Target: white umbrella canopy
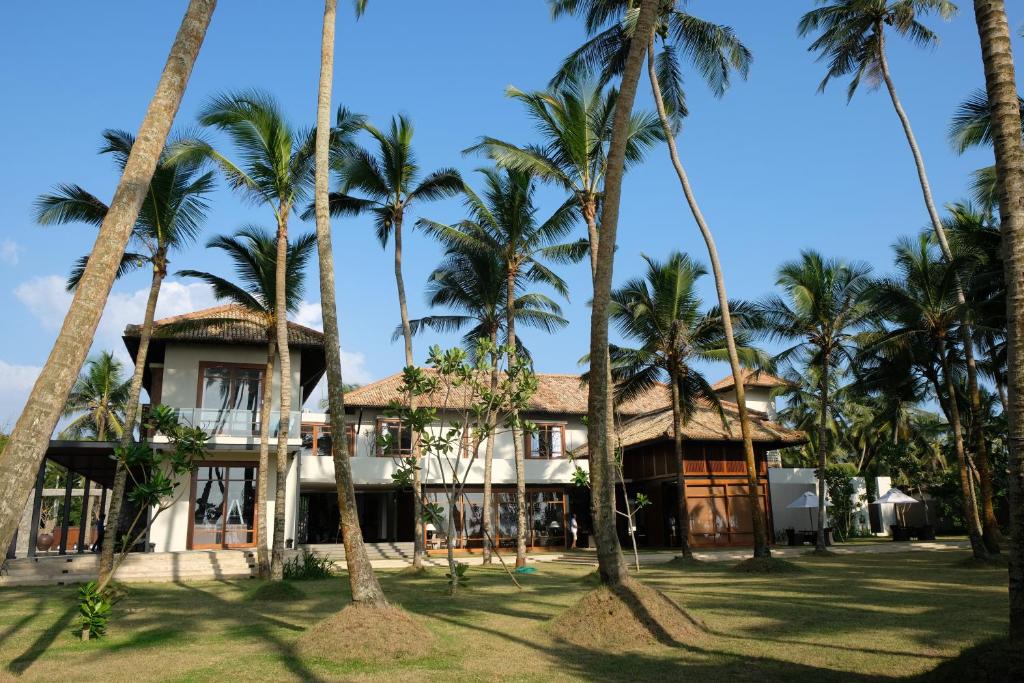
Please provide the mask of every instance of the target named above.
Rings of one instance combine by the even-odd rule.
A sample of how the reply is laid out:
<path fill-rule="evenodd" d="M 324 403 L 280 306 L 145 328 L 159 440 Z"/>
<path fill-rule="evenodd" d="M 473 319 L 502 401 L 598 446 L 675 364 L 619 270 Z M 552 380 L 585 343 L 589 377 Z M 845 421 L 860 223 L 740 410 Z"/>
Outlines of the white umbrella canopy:
<path fill-rule="evenodd" d="M 918 502 L 918 501 L 894 487 L 874 501 L 872 504 L 909 504 Z"/>
<path fill-rule="evenodd" d="M 812 509 L 817 509 L 819 505 L 819 499 L 817 495 L 812 492 L 806 492 L 787 505 L 787 509 L 798 509 L 807 508 L 809 517 L 812 528 L 815 527 L 814 521 L 811 513 Z"/>

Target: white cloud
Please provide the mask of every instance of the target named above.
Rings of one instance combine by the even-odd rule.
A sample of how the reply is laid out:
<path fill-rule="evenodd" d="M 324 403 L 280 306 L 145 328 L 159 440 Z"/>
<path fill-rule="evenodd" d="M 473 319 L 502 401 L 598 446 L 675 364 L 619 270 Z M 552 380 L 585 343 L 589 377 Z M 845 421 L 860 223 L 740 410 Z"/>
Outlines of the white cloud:
<path fill-rule="evenodd" d="M 0 360 L 0 430 L 6 432 L 12 428 L 23 407 L 29 393 L 41 369 L 40 367 L 31 366 L 13 365 Z"/>
<path fill-rule="evenodd" d="M 19 256 L 22 249 L 16 242 L 10 239 L 5 239 L 0 242 L 0 262 L 14 266 L 18 264 L 20 259 Z"/>
<path fill-rule="evenodd" d="M 294 323 L 322 331 L 323 327 L 322 310 L 320 302 L 310 302 L 305 300 L 300 303 L 297 312 L 291 317 Z"/>
<path fill-rule="evenodd" d="M 343 375 L 346 383 L 357 383 L 362 384 L 372 381 L 372 377 L 366 366 L 366 357 L 363 353 L 346 351 L 342 349 L 340 355 Z M 323 329 L 322 311 L 321 302 L 310 302 L 305 300 L 300 303 L 297 311 L 292 317 L 293 322 L 308 327 L 319 330 Z"/>
<path fill-rule="evenodd" d="M 73 295 L 66 291 L 64 278 L 54 275 L 36 277 L 16 287 L 14 291 L 16 296 L 40 322 L 45 329 L 55 330 L 59 329 L 72 300 Z"/>

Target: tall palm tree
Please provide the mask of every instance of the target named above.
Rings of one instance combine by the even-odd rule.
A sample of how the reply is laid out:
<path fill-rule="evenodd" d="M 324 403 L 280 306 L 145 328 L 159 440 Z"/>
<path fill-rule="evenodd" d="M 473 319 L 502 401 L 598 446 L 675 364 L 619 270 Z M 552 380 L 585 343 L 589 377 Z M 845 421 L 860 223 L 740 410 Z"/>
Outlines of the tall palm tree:
<path fill-rule="evenodd" d="M 754 557 L 769 557 L 767 515 L 760 494 L 756 471 L 756 460 L 746 405 L 741 365 L 734 337 L 724 275 L 711 229 L 699 205 L 675 143 L 682 119 L 687 113 L 682 83 L 680 56 L 687 58 L 716 96 L 722 96 L 729 87 L 732 73 L 736 72 L 746 78 L 752 59 L 751 53 L 729 27 L 705 21 L 679 8 L 682 3 L 669 0 L 659 3 L 654 31 L 647 52 L 647 73 L 669 154 L 685 198 L 706 246 L 724 322 L 730 367 L 733 375 L 748 472 L 749 491 L 755 542 Z M 554 83 L 595 71 L 600 73 L 602 81 L 610 80 L 623 72 L 630 38 L 635 33 L 636 0 L 551 0 L 553 14 L 583 14 L 590 39 L 565 60 Z M 656 44 L 662 48 L 656 53 Z"/>
<path fill-rule="evenodd" d="M 334 55 L 334 41 L 337 7 L 337 0 L 325 0 L 322 37 L 315 145 L 315 180 L 314 195 L 322 316 L 323 320 L 328 391 L 327 402 L 332 434 L 345 435 L 344 383 L 340 361 L 340 347 L 329 207 L 329 164 L 332 152 L 349 152 L 352 134 L 362 119 L 339 108 L 335 130 L 331 129 L 330 118 Z M 349 580 L 353 603 L 379 605 L 385 605 L 385 597 L 366 553 L 358 517 L 347 439 L 338 438 L 332 449 L 340 517 Z M 366 0 L 354 0 L 357 18 L 365 11 Z"/>
<path fill-rule="evenodd" d="M 563 242 L 572 230 L 576 219 L 575 198 L 571 198 L 558 207 L 547 219 L 539 222 L 535 202 L 536 180 L 531 173 L 516 170 L 480 169 L 484 182 L 484 192 L 480 196 L 468 186 L 464 188 L 465 202 L 469 218 L 453 226 L 422 218 L 416 224 L 434 235 L 450 249 L 481 253 L 491 252 L 499 259 L 505 280 L 504 291 L 505 332 L 507 341 L 507 362 L 510 367 L 515 364 L 517 356 L 516 312 L 520 309 L 515 298 L 527 282 L 549 285 L 559 294 L 568 297 L 566 282 L 546 265 L 544 261 L 575 262 L 587 256 L 586 240 Z M 525 540 L 526 508 L 524 446 L 517 428 L 513 427 L 517 480 L 518 529 L 517 534 L 517 567 L 525 566 L 526 545 Z"/>
<path fill-rule="evenodd" d="M 165 146 L 138 215 L 131 240 L 140 251 L 124 252 L 116 278 L 148 264 L 153 269 L 125 414 L 128 429 L 119 434 L 122 447 L 132 442 L 156 308 L 163 280 L 166 276 L 170 253 L 190 245 L 200 229 L 208 208 L 205 197 L 214 187 L 212 172 L 200 173 L 199 164 L 185 160 L 172 161 Z M 100 227 L 110 208 L 97 197 L 78 185 L 62 184 L 52 193 L 41 196 L 36 203 L 36 219 L 42 225 L 80 221 Z M 103 133 L 105 143 L 99 152 L 113 156 L 118 167 L 123 172 L 136 141 L 133 135 L 124 131 L 108 130 Z M 111 520 L 119 520 L 127 479 L 127 470 L 118 462 L 112 487 L 108 515 Z M 105 581 L 114 567 L 114 544 L 105 544 L 101 551 L 99 581 Z M 89 260 L 88 254 L 78 260 L 68 280 L 68 289 L 73 290 L 78 286 Z"/>
<path fill-rule="evenodd" d="M 369 213 L 373 216 L 378 239 L 384 249 L 392 238 L 394 242 L 394 268 L 403 334 L 406 367 L 415 365 L 402 267 L 403 249 L 403 230 L 406 212 L 412 205 L 453 196 L 462 190 L 463 184 L 458 171 L 447 167 L 422 176 L 412 146 L 414 127 L 404 114 L 391 119 L 391 126 L 385 133 L 367 122 L 361 127 L 371 135 L 377 150 L 357 149 L 339 159 L 336 165 L 340 181 L 340 190 L 329 195 L 330 214 L 335 215 L 355 215 Z M 417 569 L 423 568 L 422 492 L 419 467 L 413 469 L 413 485 L 415 524 L 413 567 Z M 418 444 L 413 442 L 413 457 L 418 457 Z"/>
<path fill-rule="evenodd" d="M 612 375 L 616 383 L 616 402 L 628 401 L 652 390 L 661 382 L 668 382 L 671 398 L 676 463 L 677 511 L 682 556 L 689 557 L 689 509 L 687 504 L 683 447 L 683 433 L 689 418 L 704 404 L 717 410 L 725 424 L 726 418 L 717 393 L 693 363 L 726 360 L 727 354 L 722 317 L 718 308 L 702 311 L 703 303 L 696 291 L 697 281 L 708 272 L 682 252 L 671 252 L 664 262 L 645 256 L 647 271 L 644 277 L 632 279 L 611 293 L 610 317 L 625 338 L 639 342 L 639 347 L 610 346 Z M 746 366 L 761 365 L 764 355 L 741 340 L 740 354 Z M 733 306 L 734 313 L 745 310 L 745 306 Z"/>
<path fill-rule="evenodd" d="M 448 252 L 444 260 L 431 274 L 427 287 L 427 301 L 430 308 L 444 307 L 452 313 L 424 317 L 409 322 L 414 335 L 428 328 L 440 332 L 453 332 L 471 328 L 463 335 L 463 346 L 472 353 L 480 339 L 489 340 L 494 348 L 507 339 L 501 338 L 506 328 L 507 282 L 503 262 L 494 251 L 461 250 L 455 249 Z M 558 304 L 542 293 L 516 293 L 514 300 L 515 310 L 513 316 L 516 323 L 538 328 L 550 333 L 567 325 Z M 494 527 L 492 513 L 492 483 L 495 419 L 492 414 L 485 450 L 483 485 L 483 563 L 491 563 L 491 542 Z M 490 378 L 492 391 L 496 391 L 499 379 L 498 363 L 494 361 Z M 516 342 L 521 353 L 528 353 L 517 337 Z M 399 325 L 393 339 L 403 332 Z"/>
<path fill-rule="evenodd" d="M 960 154 L 977 147 L 989 147 L 993 146 L 991 112 L 986 91 L 978 89 L 958 106 L 949 128 L 949 137 L 955 151 Z M 972 189 L 975 200 L 984 207 L 991 208 L 998 204 L 998 192 L 994 165 L 981 168 L 973 173 Z M 1018 97 L 1019 108 L 1024 112 L 1024 98 Z"/>
<path fill-rule="evenodd" d="M 176 145 L 177 154 L 183 158 L 207 160 L 220 168 L 231 187 L 253 202 L 268 206 L 274 214 L 277 232 L 276 310 L 286 310 L 286 259 L 289 220 L 293 210 L 307 200 L 313 183 L 315 131 L 294 129 L 289 123 L 274 98 L 263 92 L 252 90 L 225 93 L 210 99 L 202 109 L 199 116 L 200 124 L 225 132 L 240 160 L 238 164 L 207 141 L 197 138 Z M 276 316 L 277 347 L 281 373 L 280 420 L 276 452 L 276 489 L 282 501 L 285 494 L 285 473 L 288 462 L 287 439 L 290 432 L 291 404 L 291 371 L 286 316 Z M 271 575 L 276 580 L 283 579 L 284 506 L 275 506 L 274 539 L 271 562 Z"/>
<path fill-rule="evenodd" d="M 818 60 L 827 62 L 828 68 L 818 90 L 822 93 L 832 79 L 852 76 L 846 92 L 849 101 L 865 78 L 869 87 L 878 88 L 884 83 L 907 140 L 915 165 L 924 202 L 932 227 L 945 259 L 950 262 L 954 258 L 931 189 L 924 160 L 907 114 L 898 95 L 890 69 L 886 48 L 887 29 L 922 47 L 935 46 L 939 40 L 937 35 L 920 21 L 921 17 L 935 14 L 947 21 L 958 13 L 956 5 L 948 0 L 817 0 L 821 6 L 804 14 L 798 25 L 798 33 L 802 36 L 818 34 L 808 49 L 818 54 Z M 980 427 L 981 402 L 969 315 L 966 305 L 962 307 L 964 315 L 959 332 L 966 357 L 969 401 L 973 424 Z M 983 478 L 990 479 L 987 447 L 984 434 L 972 429 L 971 442 Z M 999 533 L 994 516 L 986 522 L 985 540 L 991 551 L 999 552 Z M 960 304 L 966 303 L 962 289 L 959 294 Z"/>
<path fill-rule="evenodd" d="M 1016 645 L 1024 641 L 1024 455 L 1020 451 L 1024 438 L 1024 403 L 1024 339 L 1020 333 L 1019 317 L 1024 309 L 1024 294 L 1018 284 L 1024 280 L 1024 146 L 1018 133 L 1021 129 L 1021 115 L 1016 94 L 1016 81 L 1009 27 L 1004 0 L 974 0 L 974 7 L 986 80 L 986 89 L 992 114 L 1001 229 L 1006 237 L 1004 252 L 1008 292 L 1007 299 L 1010 415 L 1009 438 L 1009 486 L 1011 543 L 1009 566 L 1010 638 Z"/>
<path fill-rule="evenodd" d="M 88 361 L 68 397 L 62 418 L 75 418 L 61 431 L 60 438 L 83 439 L 106 441 L 112 436 L 120 439 L 129 423 L 126 418 L 130 393 L 131 379 L 124 379 L 122 363 L 115 358 L 112 352 L 104 351 Z"/>
<path fill-rule="evenodd" d="M 260 436 L 257 503 L 258 570 L 261 578 L 275 577 L 267 557 L 267 535 L 266 505 L 268 489 L 269 443 L 271 429 L 272 391 L 276 359 L 281 357 L 279 349 L 278 322 L 297 310 L 302 298 L 304 271 L 316 242 L 314 233 L 306 234 L 288 244 L 285 266 L 286 277 L 283 297 L 278 295 L 278 249 L 276 237 L 266 230 L 248 225 L 231 236 L 216 236 L 207 242 L 206 248 L 223 251 L 232 262 L 238 282 L 207 272 L 188 269 L 177 272 L 179 276 L 196 278 L 210 285 L 216 298 L 239 306 L 251 314 L 266 327 L 268 349 L 263 381 L 260 415 Z M 285 494 L 282 488 L 285 470 L 278 458 L 277 469 L 274 545 L 278 542 L 278 508 L 282 508 Z M 283 431 L 285 418 L 283 408 L 277 438 L 279 442 L 287 440 Z M 284 374 L 282 367 L 281 405 L 285 402 Z M 205 320 L 202 324 L 219 324 L 220 320 Z M 281 298 L 285 301 L 284 308 L 280 307 Z M 274 548 L 278 555 L 282 549 Z"/>
<path fill-rule="evenodd" d="M 774 339 L 795 343 L 776 356 L 779 362 L 791 362 L 796 360 L 817 368 L 818 390 L 818 518 L 816 552 L 825 552 L 825 505 L 826 493 L 825 474 L 828 450 L 828 427 L 833 401 L 829 394 L 835 374 L 843 374 L 856 352 L 854 335 L 868 326 L 872 313 L 867 297 L 870 269 L 866 264 L 840 262 L 826 259 L 816 252 L 804 251 L 800 260 L 783 264 L 778 271 L 777 285 L 782 288 L 786 296 L 771 295 L 757 303 L 758 314 L 765 331 Z"/>
<path fill-rule="evenodd" d="M 9 547 L 38 471 L 44 459 L 48 441 L 62 412 L 64 403 L 85 360 L 124 252 L 135 227 L 137 215 L 143 203 L 215 7 L 217 0 L 190 0 L 161 76 L 138 133 L 139 143 L 133 149 L 112 200 L 110 209 L 100 228 L 90 259 L 52 350 L 32 389 L 0 461 L 0 547 Z"/>
<path fill-rule="evenodd" d="M 485 136 L 475 145 L 465 151 L 484 151 L 498 166 L 532 173 L 542 180 L 559 186 L 576 197 L 578 208 L 587 226 L 593 275 L 599 241 L 598 213 L 607 164 L 607 151 L 618 93 L 615 88 L 602 89 L 579 80 L 571 80 L 550 91 L 525 92 L 510 86 L 505 93 L 523 104 L 543 141 L 539 144 L 521 146 L 496 138 Z M 662 137 L 660 125 L 655 117 L 645 112 L 631 114 L 625 159 L 626 169 L 641 161 L 646 150 Z"/>
<path fill-rule="evenodd" d="M 938 368 L 936 372 L 928 372 L 936 396 L 950 423 L 959 468 L 964 501 L 964 514 L 974 555 L 978 560 L 988 557 L 989 553 L 983 540 L 973 484 L 964 444 L 955 366 L 958 362 L 953 336 L 958 321 L 963 313 L 957 294 L 959 288 L 957 268 L 964 267 L 960 260 L 949 263 L 938 260 L 925 235 L 915 241 L 901 240 L 895 247 L 898 277 L 883 279 L 871 285 L 869 303 L 891 328 L 874 343 L 897 348 L 914 347 L 925 350 L 914 352 Z"/>

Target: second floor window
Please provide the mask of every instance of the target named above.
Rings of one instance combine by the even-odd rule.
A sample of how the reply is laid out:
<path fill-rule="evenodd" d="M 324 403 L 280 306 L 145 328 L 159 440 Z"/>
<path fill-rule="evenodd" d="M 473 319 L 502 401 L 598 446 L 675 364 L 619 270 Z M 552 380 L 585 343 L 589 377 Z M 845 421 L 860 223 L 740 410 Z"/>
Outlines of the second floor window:
<path fill-rule="evenodd" d="M 561 423 L 536 423 L 537 430 L 530 434 L 526 434 L 526 457 L 541 459 L 560 458 L 564 457 L 565 445 L 565 425 Z"/>
<path fill-rule="evenodd" d="M 263 371 L 257 367 L 225 364 L 200 364 L 201 379 L 199 400 L 201 408 L 216 410 L 238 410 L 252 412 L 259 412 L 262 395 Z"/>
<path fill-rule="evenodd" d="M 412 455 L 412 443 L 411 432 L 404 426 L 400 420 L 388 419 L 379 419 L 377 423 L 377 430 L 378 442 L 376 448 L 377 456 L 395 457 Z M 390 437 L 389 448 L 385 449 L 380 439 Z"/>
<path fill-rule="evenodd" d="M 301 429 L 303 450 L 305 455 L 333 456 L 331 429 L 330 424 L 310 423 L 304 423 Z M 350 458 L 355 456 L 355 440 L 356 434 L 354 425 L 347 424 L 345 429 Z"/>

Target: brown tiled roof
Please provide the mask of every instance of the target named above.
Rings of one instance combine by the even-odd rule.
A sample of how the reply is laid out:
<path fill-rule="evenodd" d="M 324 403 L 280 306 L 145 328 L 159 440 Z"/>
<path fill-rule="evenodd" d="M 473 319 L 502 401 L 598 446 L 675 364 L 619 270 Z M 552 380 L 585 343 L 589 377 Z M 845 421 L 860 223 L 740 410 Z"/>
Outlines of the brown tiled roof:
<path fill-rule="evenodd" d="M 747 369 L 743 369 L 742 372 L 744 379 L 743 383 L 745 387 L 760 387 L 769 388 L 789 386 L 789 382 L 766 372 L 761 370 Z M 735 384 L 733 376 L 730 374 L 712 385 L 712 389 L 719 391 L 724 391 L 733 388 Z"/>
<path fill-rule="evenodd" d="M 742 440 L 737 405 L 723 402 L 728 427 L 724 426 L 720 415 L 709 406 L 702 406 L 684 425 L 684 439 L 702 441 L 738 441 Z M 624 448 L 648 442 L 675 439 L 672 409 L 664 409 L 625 421 L 619 431 L 620 445 Z M 752 441 L 782 446 L 804 443 L 806 439 L 803 433 L 789 429 L 769 420 L 763 413 L 748 411 L 752 432 Z M 587 450 L 585 446 L 576 452 L 581 455 Z"/>
<path fill-rule="evenodd" d="M 585 415 L 587 411 L 587 388 L 581 381 L 579 375 L 537 373 L 538 387 L 531 399 L 528 410 L 532 412 L 574 415 Z M 369 408 L 385 408 L 391 401 L 400 399 L 399 389 L 402 379 L 401 372 L 351 391 L 345 394 L 345 406 Z M 671 401 L 666 385 L 658 385 L 647 393 L 620 406 L 619 412 L 626 415 L 638 415 L 665 408 Z M 448 407 L 454 409 L 460 408 L 465 397 L 428 396 L 420 399 L 420 404 L 438 408 L 447 399 Z"/>
<path fill-rule="evenodd" d="M 261 316 L 239 305 L 228 304 L 161 319 L 154 321 L 154 339 L 225 344 L 267 344 L 266 320 Z M 316 330 L 290 322 L 288 322 L 289 343 L 297 347 L 323 347 L 323 334 Z M 141 325 L 128 325 L 124 333 L 124 337 L 139 337 L 141 332 Z"/>

